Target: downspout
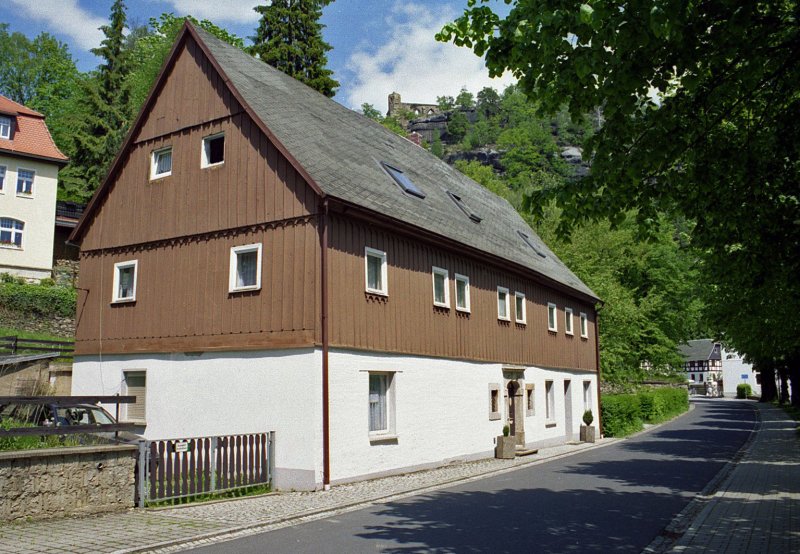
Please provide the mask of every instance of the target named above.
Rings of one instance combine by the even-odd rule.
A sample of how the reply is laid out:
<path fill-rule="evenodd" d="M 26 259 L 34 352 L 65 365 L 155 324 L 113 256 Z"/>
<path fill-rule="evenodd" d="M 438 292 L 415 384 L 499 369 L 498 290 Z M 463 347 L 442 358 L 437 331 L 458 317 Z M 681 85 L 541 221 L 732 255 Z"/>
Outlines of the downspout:
<path fill-rule="evenodd" d="M 321 299 L 322 370 L 322 404 L 323 460 L 323 490 L 330 490 L 330 457 L 329 400 L 329 373 L 328 298 L 328 255 L 329 233 L 328 210 L 328 198 L 323 201 L 320 221 L 321 233 L 320 239 L 321 255 L 321 269 L 320 273 Z"/>
<path fill-rule="evenodd" d="M 595 345 L 597 376 L 597 403 L 598 409 L 597 413 L 598 417 L 598 428 L 601 438 L 603 435 L 603 424 L 601 412 L 602 412 L 600 387 L 601 377 L 600 355 L 599 350 L 599 313 L 603 306 L 602 305 L 598 308 L 595 308 L 595 339 L 596 345 Z"/>

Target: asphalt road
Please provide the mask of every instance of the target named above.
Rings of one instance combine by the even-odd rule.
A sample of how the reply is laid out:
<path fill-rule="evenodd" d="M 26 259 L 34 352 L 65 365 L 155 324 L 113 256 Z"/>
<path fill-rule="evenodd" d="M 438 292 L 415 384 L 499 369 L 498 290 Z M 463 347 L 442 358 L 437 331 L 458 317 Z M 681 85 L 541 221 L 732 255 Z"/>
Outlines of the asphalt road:
<path fill-rule="evenodd" d="M 239 553 L 468 552 L 641 552 L 736 453 L 754 426 L 754 411 L 745 403 L 717 400 L 695 402 L 696 410 L 660 428 L 616 444 L 480 480 L 299 525 L 193 550 L 204 553 Z"/>

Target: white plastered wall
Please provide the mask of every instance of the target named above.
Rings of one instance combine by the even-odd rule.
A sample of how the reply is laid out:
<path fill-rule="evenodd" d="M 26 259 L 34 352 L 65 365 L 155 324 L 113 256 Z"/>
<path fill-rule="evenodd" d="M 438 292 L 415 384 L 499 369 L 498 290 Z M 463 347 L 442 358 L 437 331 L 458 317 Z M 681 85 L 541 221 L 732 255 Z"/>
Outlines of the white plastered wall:
<path fill-rule="evenodd" d="M 756 381 L 756 374 L 751 364 L 745 362 L 737 352 L 722 350 L 723 388 L 724 397 L 735 397 L 737 384 L 749 384 L 754 395 L 760 396 L 761 392 L 761 386 Z"/>
<path fill-rule="evenodd" d="M 0 155 L 0 166 L 6 166 L 6 173 L 3 187 L 0 191 L 0 217 L 10 217 L 24 222 L 23 241 L 21 249 L 0 245 L 0 272 L 7 272 L 35 280 L 50 277 L 52 269 L 53 243 L 54 237 L 58 165 L 37 160 Z M 35 171 L 32 195 L 20 195 L 16 194 L 17 174 L 19 168 Z"/>
<path fill-rule="evenodd" d="M 181 438 L 275 431 L 275 487 L 282 489 L 318 489 L 322 484 L 321 389 L 321 357 L 318 351 L 311 349 L 278 351 L 258 351 L 192 354 L 155 354 L 76 357 L 73 368 L 72 395 L 103 395 L 124 394 L 123 371 L 146 370 L 146 419 L 145 438 L 150 439 Z M 106 406 L 114 414 L 114 406 Z"/>

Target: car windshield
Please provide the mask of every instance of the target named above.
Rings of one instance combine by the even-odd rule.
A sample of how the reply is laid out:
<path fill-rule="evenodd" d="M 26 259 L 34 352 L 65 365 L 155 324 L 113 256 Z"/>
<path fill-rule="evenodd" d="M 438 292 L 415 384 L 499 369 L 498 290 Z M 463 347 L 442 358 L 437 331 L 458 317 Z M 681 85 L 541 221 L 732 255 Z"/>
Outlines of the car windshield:
<path fill-rule="evenodd" d="M 115 422 L 105 411 L 98 407 L 88 406 L 74 406 L 72 407 L 61 407 L 57 408 L 59 419 L 63 418 L 71 425 L 111 424 Z"/>

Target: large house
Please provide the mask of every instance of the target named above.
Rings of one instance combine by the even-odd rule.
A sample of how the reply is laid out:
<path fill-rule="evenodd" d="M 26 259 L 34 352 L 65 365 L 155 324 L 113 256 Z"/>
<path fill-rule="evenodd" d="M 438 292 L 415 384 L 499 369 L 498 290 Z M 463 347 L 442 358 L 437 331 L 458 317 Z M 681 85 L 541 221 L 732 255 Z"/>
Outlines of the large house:
<path fill-rule="evenodd" d="M 43 115 L 5 97 L 0 95 L 0 273 L 11 273 L 35 282 L 50 276 L 52 271 L 58 170 L 69 161 L 54 143 L 45 123 Z"/>
<path fill-rule="evenodd" d="M 704 389 L 710 387 L 718 387 L 722 377 L 722 360 L 720 343 L 707 339 L 699 339 L 697 340 L 690 340 L 678 346 L 679 351 L 684 361 L 684 371 L 690 384 L 704 385 Z"/>
<path fill-rule="evenodd" d="M 186 24 L 115 162 L 71 237 L 81 244 L 80 292 L 72 394 L 136 394 L 138 402 L 128 407 L 126 419 L 146 424 L 145 436 L 152 439 L 276 431 L 276 487 L 310 489 L 377 475 L 490 456 L 505 423 L 520 446 L 555 444 L 576 438 L 585 409 L 598 414 L 597 296 L 564 265 L 507 203 L 421 148 L 200 29 Z"/>

